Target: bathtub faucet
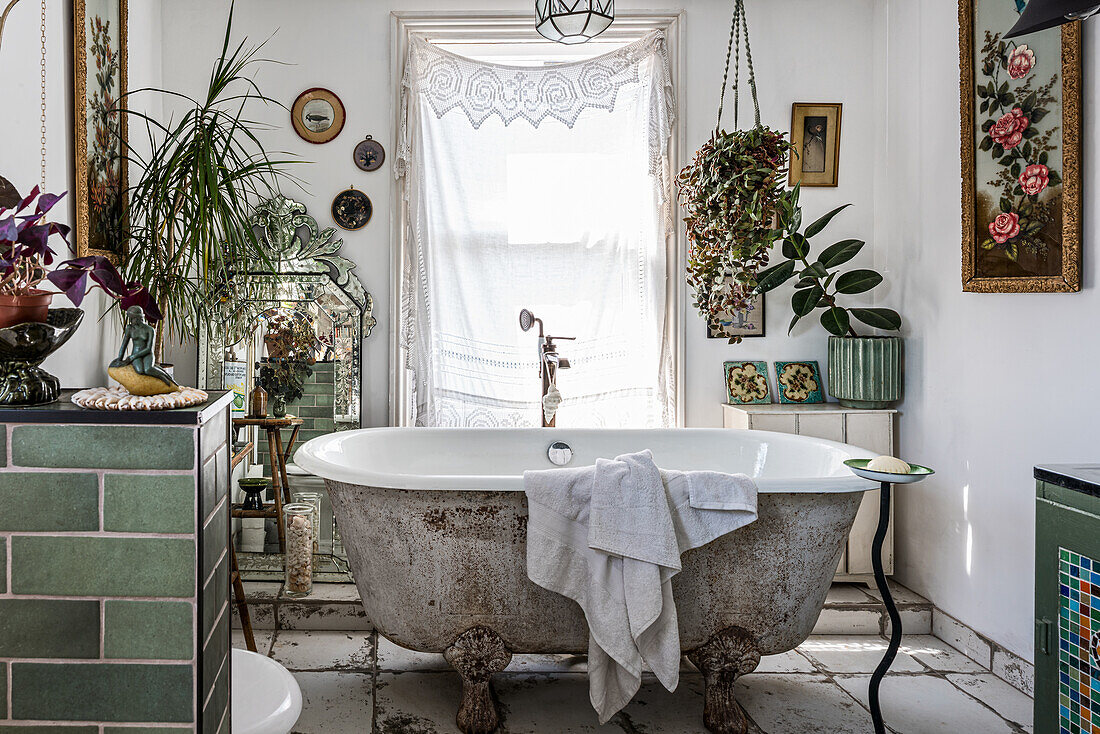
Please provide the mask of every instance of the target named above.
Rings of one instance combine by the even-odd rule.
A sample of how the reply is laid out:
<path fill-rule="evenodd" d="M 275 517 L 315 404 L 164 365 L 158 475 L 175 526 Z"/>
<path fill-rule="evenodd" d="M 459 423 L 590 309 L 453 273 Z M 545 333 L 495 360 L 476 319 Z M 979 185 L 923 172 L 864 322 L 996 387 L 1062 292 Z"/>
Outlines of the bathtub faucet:
<path fill-rule="evenodd" d="M 575 340 L 575 337 L 556 337 L 545 334 L 542 320 L 535 317 L 531 311 L 524 309 L 520 312 L 520 324 L 523 331 L 528 331 L 537 323 L 538 327 L 539 365 L 539 373 L 542 380 L 541 402 L 543 410 L 542 427 L 555 427 L 557 408 L 561 401 L 561 395 L 556 386 L 557 370 L 570 368 L 570 363 L 568 359 L 559 355 L 554 340 Z"/>

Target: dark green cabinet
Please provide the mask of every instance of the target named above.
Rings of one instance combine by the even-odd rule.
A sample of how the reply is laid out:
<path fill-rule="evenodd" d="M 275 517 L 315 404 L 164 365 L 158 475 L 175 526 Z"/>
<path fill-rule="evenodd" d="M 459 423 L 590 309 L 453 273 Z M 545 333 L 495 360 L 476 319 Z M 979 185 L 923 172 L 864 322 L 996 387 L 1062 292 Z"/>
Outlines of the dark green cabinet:
<path fill-rule="evenodd" d="M 1100 731 L 1100 465 L 1052 465 L 1035 467 L 1036 480 L 1035 712 L 1034 729 L 1036 734 L 1095 734 Z"/>

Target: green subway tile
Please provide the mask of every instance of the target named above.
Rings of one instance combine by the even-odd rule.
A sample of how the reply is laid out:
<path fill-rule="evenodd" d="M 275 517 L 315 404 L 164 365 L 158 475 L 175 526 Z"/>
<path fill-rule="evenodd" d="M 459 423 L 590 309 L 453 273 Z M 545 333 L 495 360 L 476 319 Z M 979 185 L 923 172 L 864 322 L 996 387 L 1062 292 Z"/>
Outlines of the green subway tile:
<path fill-rule="evenodd" d="M 189 597 L 194 594 L 196 549 L 194 541 L 188 539 L 27 536 L 11 538 L 12 593 L 69 596 L 128 596 Z"/>
<path fill-rule="evenodd" d="M 191 475 L 173 475 L 109 474 L 104 477 L 104 530 L 119 532 L 182 533 L 194 533 L 196 526 L 194 502 L 195 494 L 195 478 Z"/>
<path fill-rule="evenodd" d="M 8 710 L 7 679 L 7 663 L 0 662 L 0 717 L 5 719 L 9 718 Z"/>
<path fill-rule="evenodd" d="M 0 475 L 0 531 L 94 531 L 99 529 L 98 477 L 93 473 L 11 472 Z"/>
<path fill-rule="evenodd" d="M 0 734 L 98 734 L 99 729 L 95 726 L 69 726 L 55 725 L 37 726 L 15 725 L 7 725 L 0 723 Z M 130 729 L 126 729 L 127 733 L 135 731 Z M 162 732 L 167 730 L 161 729 L 156 730 Z"/>
<path fill-rule="evenodd" d="M 0 569 L 4 569 L 0 574 L 0 593 L 6 593 L 7 591 L 6 585 L 7 552 L 7 547 L 8 539 L 4 537 L 0 537 Z"/>
<path fill-rule="evenodd" d="M 202 550 L 201 579 L 204 580 L 209 576 L 224 553 L 228 545 L 228 527 L 229 513 L 224 503 L 218 512 L 214 513 L 202 533 Z"/>
<path fill-rule="evenodd" d="M 104 728 L 104 734 L 171 734 L 174 732 L 191 732 L 194 730 L 189 727 L 116 727 L 108 726 Z"/>
<path fill-rule="evenodd" d="M 330 394 L 328 395 L 316 395 L 316 405 L 320 407 L 324 407 L 331 408 L 334 406 L 334 396 Z"/>
<path fill-rule="evenodd" d="M 214 574 L 203 590 L 202 595 L 201 626 L 202 634 L 201 639 L 206 640 L 222 608 L 230 598 L 229 585 L 229 557 L 227 553 L 221 560 Z"/>
<path fill-rule="evenodd" d="M 201 458 L 205 460 L 218 450 L 223 450 L 228 439 L 228 430 L 227 425 L 228 411 L 222 411 L 201 427 Z"/>
<path fill-rule="evenodd" d="M 12 463 L 17 466 L 67 468 L 141 469 L 187 470 L 194 468 L 195 458 L 194 429 L 179 427 L 84 425 L 52 425 L 22 425 L 14 427 L 12 437 Z"/>
<path fill-rule="evenodd" d="M 229 704 L 229 665 L 224 665 L 218 672 L 213 688 L 213 693 L 203 707 L 201 732 L 211 732 L 216 730 Z"/>
<path fill-rule="evenodd" d="M 331 432 L 335 430 L 335 421 L 331 418 L 316 418 L 314 421 L 314 426 L 316 431 Z"/>
<path fill-rule="evenodd" d="M 0 425 L 0 467 L 7 467 L 7 425 Z"/>
<path fill-rule="evenodd" d="M 115 722 L 190 723 L 195 718 L 192 710 L 193 694 L 192 668 L 188 665 L 119 664 L 115 663 L 63 664 L 34 663 L 12 663 L 12 718 L 18 720 L 107 721 Z"/>
<path fill-rule="evenodd" d="M 333 418 L 334 413 L 332 407 L 304 407 L 300 409 L 299 417 L 306 418 Z"/>
<path fill-rule="evenodd" d="M 98 658 L 100 617 L 99 601 L 0 599 L 0 657 L 19 658 Z"/>
<path fill-rule="evenodd" d="M 202 678 L 201 694 L 204 700 L 215 685 L 218 672 L 225 664 L 230 647 L 230 623 L 231 615 L 227 608 L 219 620 L 211 637 L 203 649 L 201 666 Z"/>
<path fill-rule="evenodd" d="M 104 652 L 106 658 L 140 659 L 189 660 L 193 657 L 193 613 L 191 604 L 182 602 L 123 601 L 109 600 L 105 602 L 104 633 Z"/>
<path fill-rule="evenodd" d="M 322 383 L 307 383 L 303 385 L 303 394 L 320 395 L 331 395 L 334 391 L 334 384 L 330 383 L 326 384 Z"/>

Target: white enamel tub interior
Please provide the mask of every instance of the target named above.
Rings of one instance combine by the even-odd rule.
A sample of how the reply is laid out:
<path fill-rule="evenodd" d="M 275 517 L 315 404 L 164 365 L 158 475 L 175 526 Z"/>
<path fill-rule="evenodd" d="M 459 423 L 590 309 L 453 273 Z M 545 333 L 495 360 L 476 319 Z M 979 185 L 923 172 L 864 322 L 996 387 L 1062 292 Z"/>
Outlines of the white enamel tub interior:
<path fill-rule="evenodd" d="M 821 439 L 779 433 L 725 429 L 649 429 L 627 430 L 578 429 L 511 429 L 375 428 L 329 434 L 309 441 L 297 451 L 294 462 L 308 472 L 325 479 L 349 484 L 384 488 L 450 490 L 523 490 L 523 471 L 554 468 L 546 454 L 551 442 L 567 442 L 575 454 L 569 466 L 587 466 L 601 459 L 650 448 L 659 468 L 672 470 L 706 470 L 748 474 L 755 479 L 761 492 L 831 492 L 862 491 L 872 487 L 867 481 L 855 477 L 843 463 L 845 459 L 871 457 L 867 451 L 851 446 Z"/>

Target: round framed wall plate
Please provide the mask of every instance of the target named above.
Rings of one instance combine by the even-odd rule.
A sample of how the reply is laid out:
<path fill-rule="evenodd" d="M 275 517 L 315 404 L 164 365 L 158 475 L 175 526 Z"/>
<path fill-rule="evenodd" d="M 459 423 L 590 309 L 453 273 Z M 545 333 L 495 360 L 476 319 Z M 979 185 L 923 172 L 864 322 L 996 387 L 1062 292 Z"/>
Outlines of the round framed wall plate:
<path fill-rule="evenodd" d="M 369 172 L 374 171 L 381 167 L 385 159 L 385 150 L 382 144 L 372 138 L 372 136 L 367 135 L 365 140 L 359 142 L 356 146 L 353 153 L 353 159 L 355 163 L 361 170 Z"/>
<path fill-rule="evenodd" d="M 344 125 L 346 116 L 344 107 L 339 97 L 329 90 L 321 88 L 312 88 L 301 93 L 295 101 L 291 109 L 292 122 L 295 130 L 303 139 L 315 144 L 327 143 L 339 135 Z"/>
<path fill-rule="evenodd" d="M 369 221 L 373 212 L 372 204 L 368 196 L 363 192 L 353 188 L 349 188 L 337 194 L 332 203 L 331 210 L 332 216 L 337 225 L 346 230 L 352 231 L 362 229 Z"/>

